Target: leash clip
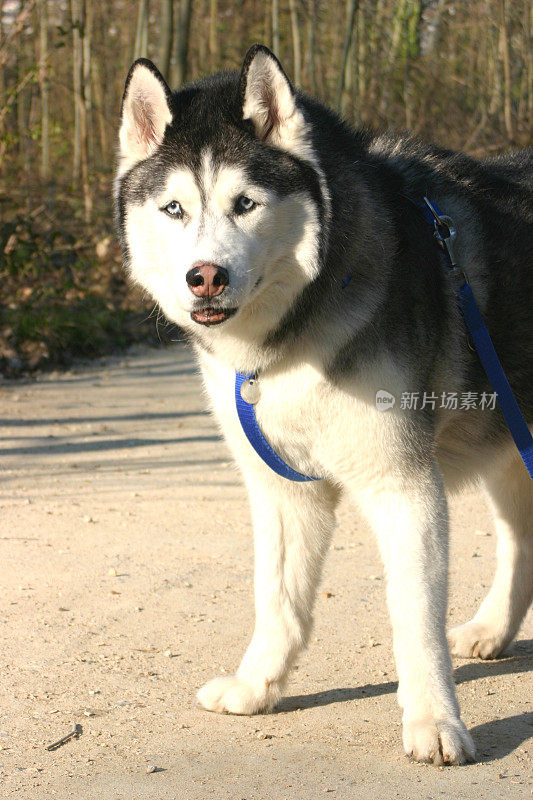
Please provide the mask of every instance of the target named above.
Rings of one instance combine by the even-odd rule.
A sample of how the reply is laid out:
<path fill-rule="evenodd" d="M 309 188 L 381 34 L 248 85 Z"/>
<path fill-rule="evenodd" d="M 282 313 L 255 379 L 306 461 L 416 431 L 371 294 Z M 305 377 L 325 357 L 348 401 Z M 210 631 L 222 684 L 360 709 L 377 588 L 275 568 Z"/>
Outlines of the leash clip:
<path fill-rule="evenodd" d="M 452 268 L 456 269 L 458 265 L 455 255 L 455 251 L 454 244 L 457 234 L 453 221 L 449 216 L 442 216 L 440 219 L 440 224 L 436 226 L 435 236 L 441 240 L 447 252 Z M 442 235 L 448 232 L 448 235 Z"/>
<path fill-rule="evenodd" d="M 446 249 L 450 262 L 452 268 L 457 268 L 458 266 L 455 254 L 454 242 L 457 236 L 457 232 L 454 221 L 449 216 L 439 214 L 429 199 L 424 196 L 424 201 L 433 216 L 434 222 L 434 235 L 441 245 Z"/>
<path fill-rule="evenodd" d="M 446 251 L 449 270 L 449 274 L 457 288 L 468 282 L 468 278 L 464 270 L 458 265 L 456 257 L 454 244 L 457 236 L 457 231 L 454 223 L 451 217 L 438 212 L 434 204 L 426 197 L 424 197 L 424 202 L 432 215 L 434 227 L 434 235 L 440 245 Z"/>

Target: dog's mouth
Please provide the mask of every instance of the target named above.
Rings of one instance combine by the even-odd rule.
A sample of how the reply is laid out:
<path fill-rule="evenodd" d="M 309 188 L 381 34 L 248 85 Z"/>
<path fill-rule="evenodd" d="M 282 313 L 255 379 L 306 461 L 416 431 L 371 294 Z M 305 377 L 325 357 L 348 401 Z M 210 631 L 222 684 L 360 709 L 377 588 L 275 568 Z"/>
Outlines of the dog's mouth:
<path fill-rule="evenodd" d="M 197 323 L 207 326 L 217 325 L 222 323 L 237 312 L 238 308 L 228 308 L 224 309 L 212 307 L 206 307 L 190 313 L 191 319 Z"/>

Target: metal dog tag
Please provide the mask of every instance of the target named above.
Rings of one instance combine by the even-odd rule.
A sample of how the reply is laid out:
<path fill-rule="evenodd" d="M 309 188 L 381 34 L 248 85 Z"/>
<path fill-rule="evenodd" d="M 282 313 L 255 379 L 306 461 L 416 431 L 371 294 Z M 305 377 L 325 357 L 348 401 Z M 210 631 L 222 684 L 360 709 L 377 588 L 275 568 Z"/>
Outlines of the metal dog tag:
<path fill-rule="evenodd" d="M 260 391 L 257 379 L 253 378 L 249 378 L 243 382 L 240 389 L 241 397 L 246 403 L 254 405 L 259 401 L 260 395 Z"/>

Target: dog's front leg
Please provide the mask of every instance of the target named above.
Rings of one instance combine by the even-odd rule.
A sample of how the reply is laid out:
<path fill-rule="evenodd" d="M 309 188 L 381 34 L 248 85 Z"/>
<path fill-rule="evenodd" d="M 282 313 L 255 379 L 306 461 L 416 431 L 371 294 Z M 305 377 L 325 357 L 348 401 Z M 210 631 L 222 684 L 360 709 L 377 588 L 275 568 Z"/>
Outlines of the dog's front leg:
<path fill-rule="evenodd" d="M 254 634 L 235 676 L 218 677 L 205 684 L 198 693 L 198 700 L 207 709 L 221 713 L 252 714 L 272 709 L 280 697 L 290 669 L 299 651 L 306 645 L 312 625 L 312 612 L 323 561 L 335 523 L 335 509 L 338 499 L 338 491 L 324 482 L 297 484 L 262 471 L 259 475 L 246 475 L 251 504 L 254 529 L 255 567 L 255 602 L 256 618 Z"/>
<path fill-rule="evenodd" d="M 399 681 L 398 699 L 403 711 L 403 742 L 406 753 L 418 760 L 441 764 L 459 764 L 474 758 L 475 750 L 472 740 L 461 719 L 453 681 L 451 664 L 445 632 L 445 619 L 447 600 L 448 525 L 446 500 L 437 466 L 428 466 L 418 469 L 413 466 L 410 475 L 383 475 L 359 494 L 365 512 L 376 529 L 387 576 L 387 596 L 393 631 L 394 650 Z"/>

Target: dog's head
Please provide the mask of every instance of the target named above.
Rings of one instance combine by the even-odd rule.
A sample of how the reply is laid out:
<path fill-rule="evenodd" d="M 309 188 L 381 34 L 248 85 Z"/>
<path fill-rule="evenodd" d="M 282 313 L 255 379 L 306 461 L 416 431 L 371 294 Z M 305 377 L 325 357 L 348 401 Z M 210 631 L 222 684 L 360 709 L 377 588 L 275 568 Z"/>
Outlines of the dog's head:
<path fill-rule="evenodd" d="M 122 105 L 116 192 L 119 223 L 126 263 L 133 279 L 149 291 L 170 319 L 208 342 L 226 332 L 249 339 L 264 336 L 274 329 L 301 290 L 316 277 L 328 203 L 322 173 L 312 147 L 306 112 L 277 59 L 267 48 L 257 44 L 248 52 L 240 73 L 223 73 L 172 93 L 153 63 L 143 58 L 134 63 L 127 78 Z"/>

